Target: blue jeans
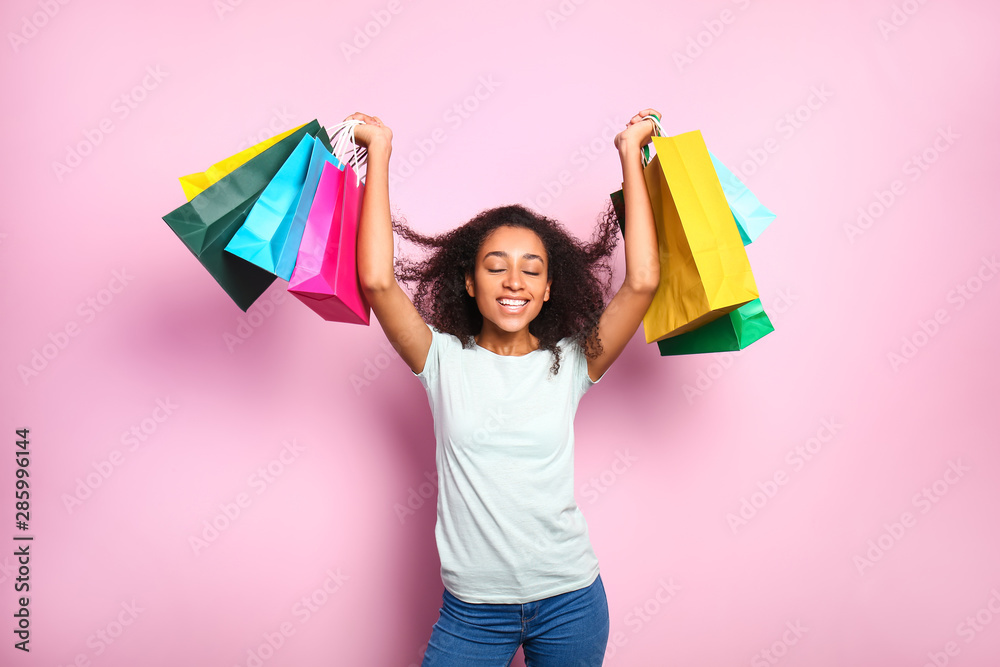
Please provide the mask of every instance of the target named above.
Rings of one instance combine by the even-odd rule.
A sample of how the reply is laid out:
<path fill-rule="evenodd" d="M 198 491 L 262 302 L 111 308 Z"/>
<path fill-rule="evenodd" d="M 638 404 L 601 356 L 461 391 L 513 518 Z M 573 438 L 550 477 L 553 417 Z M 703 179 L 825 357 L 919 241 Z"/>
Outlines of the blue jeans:
<path fill-rule="evenodd" d="M 507 667 L 522 644 L 526 667 L 599 667 L 603 662 L 610 629 L 608 605 L 602 580 L 599 575 L 589 587 L 522 604 L 467 603 L 457 598 L 445 589 L 439 619 L 435 623 L 421 667 Z"/>

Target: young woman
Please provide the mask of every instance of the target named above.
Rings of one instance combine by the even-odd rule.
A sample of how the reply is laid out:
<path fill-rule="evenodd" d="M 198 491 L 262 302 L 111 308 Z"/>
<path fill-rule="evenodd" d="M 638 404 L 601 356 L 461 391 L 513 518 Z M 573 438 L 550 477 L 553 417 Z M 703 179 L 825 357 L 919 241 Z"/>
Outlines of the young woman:
<path fill-rule="evenodd" d="M 439 478 L 436 535 L 444 586 L 442 606 L 424 657 L 423 666 L 508 665 L 522 644 L 527 667 L 602 665 L 609 633 L 607 600 L 585 521 L 573 494 L 573 418 L 582 395 L 601 378 L 635 333 L 660 281 L 656 233 L 642 169 L 641 150 L 653 134 L 652 108 L 637 113 L 613 140 L 621 160 L 627 225 L 625 229 L 625 275 L 623 284 L 605 308 L 600 272 L 607 269 L 618 235 L 613 212 L 608 210 L 591 243 L 581 245 L 556 222 L 518 205 L 489 209 L 455 230 L 432 238 L 417 234 L 390 216 L 388 178 L 392 131 L 377 117 L 356 113 L 347 118 L 364 122 L 355 128 L 355 142 L 367 149 L 367 176 L 358 235 L 358 269 L 361 286 L 390 343 L 426 389 L 435 424 L 436 462 Z M 394 260 L 393 225 L 404 237 L 435 250 L 425 262 L 400 262 L 400 280 L 418 282 L 413 302 L 398 284 Z"/>

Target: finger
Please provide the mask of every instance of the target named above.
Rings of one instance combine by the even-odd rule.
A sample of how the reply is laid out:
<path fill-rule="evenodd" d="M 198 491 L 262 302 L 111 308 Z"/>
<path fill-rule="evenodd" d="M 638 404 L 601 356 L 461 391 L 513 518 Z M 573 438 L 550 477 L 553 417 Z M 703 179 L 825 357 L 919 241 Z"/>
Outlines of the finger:
<path fill-rule="evenodd" d="M 368 123 L 374 119 L 369 115 L 357 112 L 345 118 L 345 121 L 350 120 L 360 120 L 366 123 Z"/>
<path fill-rule="evenodd" d="M 651 115 L 655 115 L 658 121 L 661 117 L 660 114 L 654 109 L 646 109 L 633 116 L 630 120 L 627 126 L 643 121 L 647 117 Z"/>
<path fill-rule="evenodd" d="M 650 117 L 646 116 L 637 116 L 631 118 L 629 124 L 625 127 L 631 127 L 631 126 L 648 120 L 655 130 L 655 125 Z"/>

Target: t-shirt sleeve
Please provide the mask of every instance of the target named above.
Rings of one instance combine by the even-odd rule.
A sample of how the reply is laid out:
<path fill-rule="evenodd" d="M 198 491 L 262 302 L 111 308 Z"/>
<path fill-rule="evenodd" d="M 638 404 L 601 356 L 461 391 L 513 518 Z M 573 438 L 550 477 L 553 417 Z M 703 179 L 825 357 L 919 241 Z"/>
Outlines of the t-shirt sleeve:
<path fill-rule="evenodd" d="M 424 366 L 420 373 L 414 373 L 426 390 L 437 379 L 440 367 L 441 350 L 443 343 L 443 334 L 433 327 L 428 325 L 432 334 L 431 344 L 428 350 Z"/>
<path fill-rule="evenodd" d="M 603 374 L 595 381 L 590 378 L 588 370 L 588 361 L 585 353 L 581 345 L 574 341 L 568 341 L 567 350 L 570 355 L 574 366 L 578 396 L 582 397 L 587 391 L 603 378 Z"/>

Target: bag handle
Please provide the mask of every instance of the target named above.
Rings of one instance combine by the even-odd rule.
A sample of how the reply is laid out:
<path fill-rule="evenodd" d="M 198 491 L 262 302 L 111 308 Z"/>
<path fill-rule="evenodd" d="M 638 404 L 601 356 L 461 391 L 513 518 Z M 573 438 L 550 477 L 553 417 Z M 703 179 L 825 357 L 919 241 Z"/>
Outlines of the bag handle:
<path fill-rule="evenodd" d="M 356 174 L 358 186 L 362 181 L 360 170 L 360 165 L 366 162 L 367 151 L 364 147 L 360 147 L 356 144 L 354 131 L 357 126 L 364 123 L 364 121 L 354 119 L 350 119 L 332 126 L 333 132 L 329 135 L 336 140 L 332 142 L 332 154 L 342 161 L 341 156 L 345 154 L 350 145 L 352 165 Z"/>
<path fill-rule="evenodd" d="M 651 115 L 642 117 L 642 121 L 648 119 L 652 121 L 654 126 L 654 136 L 664 136 L 662 126 L 659 117 L 652 113 Z M 643 158 L 642 163 L 643 167 L 647 166 L 651 159 L 648 144 L 642 147 Z"/>
<path fill-rule="evenodd" d="M 364 122 L 360 120 L 348 120 L 332 126 L 332 132 L 330 132 L 332 143 L 333 152 L 339 159 L 339 154 L 343 153 L 347 146 L 348 141 L 354 145 L 354 128 L 358 125 Z"/>

